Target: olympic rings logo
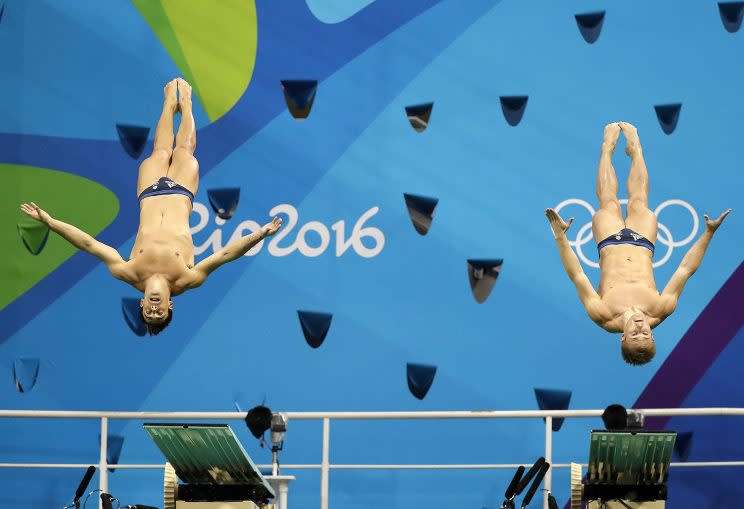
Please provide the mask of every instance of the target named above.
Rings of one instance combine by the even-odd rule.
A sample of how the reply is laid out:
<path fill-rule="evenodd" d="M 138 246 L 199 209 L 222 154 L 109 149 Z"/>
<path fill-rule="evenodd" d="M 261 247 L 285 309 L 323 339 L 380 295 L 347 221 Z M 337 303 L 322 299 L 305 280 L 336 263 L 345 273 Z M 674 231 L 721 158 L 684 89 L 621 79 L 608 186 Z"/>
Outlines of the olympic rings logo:
<path fill-rule="evenodd" d="M 693 224 L 690 234 L 682 240 L 676 242 L 671 232 L 663 223 L 658 222 L 657 244 L 665 245 L 667 249 L 662 258 L 652 264 L 655 269 L 668 261 L 674 248 L 683 246 L 690 243 L 695 237 L 699 229 L 699 219 L 696 210 L 687 202 L 677 199 L 671 199 L 663 202 L 654 210 L 654 214 L 658 217 L 663 210 L 672 205 L 681 206 L 689 212 L 692 218 Z M 569 240 L 569 245 L 575 249 L 578 256 L 582 262 L 591 267 L 598 268 L 600 264 L 587 258 L 583 251 L 582 246 L 593 241 L 592 224 L 591 220 L 578 230 L 575 241 Z M 574 197 L 563 201 L 554 208 L 559 213 L 562 208 L 569 205 L 579 205 L 585 208 L 593 219 L 596 210 L 588 202 Z M 620 205 L 627 205 L 628 199 L 619 199 Z"/>

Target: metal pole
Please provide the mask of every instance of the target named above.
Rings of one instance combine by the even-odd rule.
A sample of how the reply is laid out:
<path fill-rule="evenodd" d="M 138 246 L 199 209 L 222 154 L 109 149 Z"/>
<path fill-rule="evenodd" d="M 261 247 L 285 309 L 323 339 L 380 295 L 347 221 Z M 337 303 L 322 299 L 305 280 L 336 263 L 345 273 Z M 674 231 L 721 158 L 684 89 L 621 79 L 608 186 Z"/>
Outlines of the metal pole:
<path fill-rule="evenodd" d="M 330 430 L 330 419 L 327 417 L 323 417 L 323 434 L 322 449 L 321 472 L 320 506 L 320 509 L 328 509 L 329 472 L 330 470 L 329 452 Z"/>
<path fill-rule="evenodd" d="M 288 509 L 288 481 L 284 480 L 285 481 L 280 481 L 278 488 L 279 494 L 279 509 Z"/>
<path fill-rule="evenodd" d="M 100 452 L 98 473 L 99 471 L 99 489 L 103 492 L 108 493 L 108 474 L 107 453 L 108 417 L 101 417 L 101 424 Z M 99 509 L 103 509 L 100 497 L 99 498 Z"/>
<path fill-rule="evenodd" d="M 549 416 L 545 418 L 545 459 L 547 463 L 552 463 L 552 424 L 553 418 Z M 546 473 L 544 480 L 544 487 L 546 491 L 543 492 L 543 509 L 548 509 L 548 493 L 551 489 L 552 485 L 552 466 Z"/>

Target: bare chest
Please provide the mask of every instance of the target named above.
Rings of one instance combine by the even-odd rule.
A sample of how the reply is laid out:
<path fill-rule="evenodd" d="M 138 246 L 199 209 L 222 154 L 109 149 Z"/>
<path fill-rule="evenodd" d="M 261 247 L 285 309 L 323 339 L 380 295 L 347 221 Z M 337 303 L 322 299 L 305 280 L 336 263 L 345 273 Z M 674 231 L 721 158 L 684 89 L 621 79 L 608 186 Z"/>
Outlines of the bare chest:
<path fill-rule="evenodd" d="M 145 279 L 154 274 L 161 274 L 173 283 L 184 277 L 193 266 L 193 244 L 190 248 L 171 242 L 149 242 L 145 240 L 135 245 L 130 262 L 139 279 Z"/>
<path fill-rule="evenodd" d="M 181 264 L 191 267 L 194 262 L 194 251 L 193 242 L 190 232 L 184 233 L 163 229 L 152 231 L 140 227 L 130 256 L 132 260 L 139 258 L 155 264 Z"/>
<path fill-rule="evenodd" d="M 622 314 L 631 307 L 635 307 L 640 309 L 649 316 L 657 316 L 659 312 L 659 308 L 661 304 L 661 298 L 659 294 L 656 290 L 644 285 L 629 285 L 619 285 L 606 289 L 601 296 L 603 302 L 608 308 L 610 312 L 613 316 L 618 316 Z"/>

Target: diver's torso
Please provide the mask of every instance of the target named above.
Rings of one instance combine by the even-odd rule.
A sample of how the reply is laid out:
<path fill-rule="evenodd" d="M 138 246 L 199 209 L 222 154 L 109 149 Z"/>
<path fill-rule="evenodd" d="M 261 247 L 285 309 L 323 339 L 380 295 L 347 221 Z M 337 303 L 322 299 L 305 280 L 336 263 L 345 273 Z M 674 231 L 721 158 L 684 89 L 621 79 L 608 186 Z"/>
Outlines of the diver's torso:
<path fill-rule="evenodd" d="M 644 247 L 627 244 L 605 246 L 600 253 L 601 276 L 598 293 L 613 316 L 620 316 L 628 309 L 633 306 L 640 309 L 649 316 L 654 317 L 660 314 L 661 299 L 655 283 L 652 262 L 653 253 Z"/>
<path fill-rule="evenodd" d="M 194 264 L 194 248 L 189 223 L 191 208 L 191 201 L 186 196 L 173 194 L 148 197 L 140 201 L 140 224 L 134 246 L 130 255 L 130 266 L 138 281 L 143 281 L 154 274 L 162 274 L 171 284 L 172 292 L 176 294 L 183 291 L 183 281 L 187 279 Z"/>

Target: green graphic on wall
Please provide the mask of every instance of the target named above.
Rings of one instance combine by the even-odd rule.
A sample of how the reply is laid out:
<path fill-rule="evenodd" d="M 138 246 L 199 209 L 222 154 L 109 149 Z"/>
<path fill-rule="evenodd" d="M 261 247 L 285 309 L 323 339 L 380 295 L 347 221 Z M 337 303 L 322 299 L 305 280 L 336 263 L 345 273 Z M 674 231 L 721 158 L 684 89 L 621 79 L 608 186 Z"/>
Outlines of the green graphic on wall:
<path fill-rule="evenodd" d="M 257 44 L 257 20 L 254 0 L 222 0 L 218 2 L 206 2 L 198 0 L 131 0 L 150 26 L 183 74 L 184 78 L 192 85 L 195 93 L 211 121 L 215 121 L 232 108 L 246 89 L 253 74 Z"/>
<path fill-rule="evenodd" d="M 1 185 L 0 190 L 0 221 L 4 226 L 0 231 L 0 279 L 3 283 L 0 287 L 0 309 L 5 307 L 69 258 L 77 250 L 56 234 L 50 233 L 40 252 L 35 257 L 25 245 L 19 233 L 28 231 L 26 226 L 32 221 L 19 210 L 20 203 L 33 201 L 54 217 L 74 225 L 95 236 L 113 221 L 119 211 L 119 201 L 113 193 L 101 185 L 84 178 L 59 171 L 19 165 L 0 164 Z M 41 243 L 31 231 L 27 238 L 29 245 L 35 252 Z"/>

